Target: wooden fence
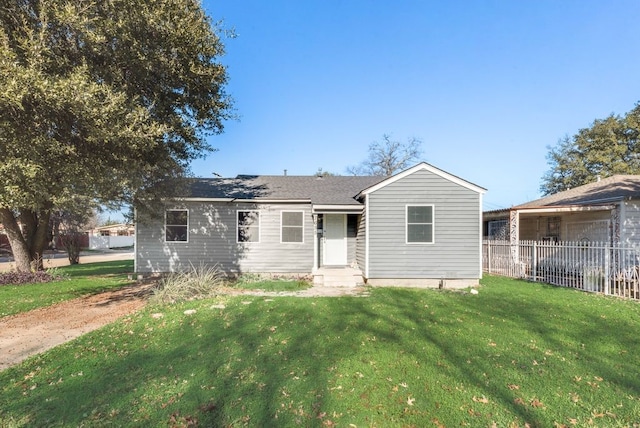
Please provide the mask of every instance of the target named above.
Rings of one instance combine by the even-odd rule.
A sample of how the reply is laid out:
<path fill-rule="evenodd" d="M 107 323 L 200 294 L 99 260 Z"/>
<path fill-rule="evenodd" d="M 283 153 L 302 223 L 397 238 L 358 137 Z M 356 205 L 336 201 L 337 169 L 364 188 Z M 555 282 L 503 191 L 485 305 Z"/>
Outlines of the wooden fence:
<path fill-rule="evenodd" d="M 610 295 L 640 300 L 640 248 L 621 244 L 612 245 L 607 243 L 586 242 L 553 242 L 519 241 L 514 245 L 507 241 L 485 240 L 483 244 L 483 270 L 488 273 L 540 282 Z"/>

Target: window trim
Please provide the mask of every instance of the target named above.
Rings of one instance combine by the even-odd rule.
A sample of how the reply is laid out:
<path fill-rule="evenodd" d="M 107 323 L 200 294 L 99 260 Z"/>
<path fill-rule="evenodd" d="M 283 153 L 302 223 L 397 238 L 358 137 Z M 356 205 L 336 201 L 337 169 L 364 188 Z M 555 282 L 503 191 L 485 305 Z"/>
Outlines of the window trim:
<path fill-rule="evenodd" d="M 304 216 L 305 212 L 302 210 L 281 210 L 280 213 L 280 244 L 305 244 L 304 234 L 305 230 L 305 225 Z M 302 229 L 302 235 L 301 233 L 302 241 L 283 241 L 283 228 L 285 227 L 283 224 L 283 219 L 284 213 L 300 213 L 302 222 L 301 226 L 285 226 L 288 227 L 298 227 Z"/>
<path fill-rule="evenodd" d="M 261 219 L 260 210 L 254 209 L 236 209 L 236 243 L 243 244 L 252 244 L 261 242 Z M 241 212 L 246 213 L 252 212 L 257 214 L 258 232 L 258 237 L 257 241 L 242 241 L 239 239 L 240 235 L 239 233 L 240 231 L 239 217 Z"/>
<path fill-rule="evenodd" d="M 184 208 L 174 208 L 170 209 L 165 209 L 164 216 L 164 236 L 163 238 L 165 243 L 188 243 L 190 238 L 189 227 L 190 219 L 189 210 Z M 167 240 L 167 226 L 172 226 L 174 227 L 178 226 L 186 228 L 186 240 Z M 186 212 L 186 216 L 187 220 L 186 225 L 180 224 L 167 224 L 167 212 Z"/>
<path fill-rule="evenodd" d="M 405 244 L 410 245 L 431 245 L 435 243 L 435 204 L 406 204 L 405 207 Z M 414 241 L 410 242 L 409 239 L 409 225 L 412 224 L 431 225 L 431 241 L 418 242 Z M 431 207 L 431 214 L 432 214 L 430 223 L 409 223 L 409 214 L 408 216 L 409 207 Z"/>

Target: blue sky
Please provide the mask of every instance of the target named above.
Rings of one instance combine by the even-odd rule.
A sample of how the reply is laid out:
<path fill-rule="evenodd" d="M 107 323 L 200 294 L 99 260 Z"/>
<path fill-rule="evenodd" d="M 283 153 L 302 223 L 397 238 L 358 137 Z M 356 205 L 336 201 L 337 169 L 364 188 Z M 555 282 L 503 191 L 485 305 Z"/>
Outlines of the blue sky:
<path fill-rule="evenodd" d="M 217 152 L 191 165 L 196 176 L 255 174 L 313 175 L 318 169 L 340 174 L 366 157 L 369 144 L 388 134 L 401 141 L 413 136 L 423 140 L 423 160 L 488 189 L 484 199 L 484 210 L 503 208 L 539 197 L 540 180 L 547 169 L 548 146 L 611 113 L 624 114 L 640 100 L 640 24 L 640 0 L 605 0 L 399 1 L 323 0 L 204 0 L 203 6 L 214 21 L 223 20 L 226 28 L 234 28 L 238 37 L 225 40 L 227 54 L 220 60 L 227 66 L 230 79 L 227 90 L 234 98 L 239 121 L 227 122 L 224 134 L 210 137 Z"/>

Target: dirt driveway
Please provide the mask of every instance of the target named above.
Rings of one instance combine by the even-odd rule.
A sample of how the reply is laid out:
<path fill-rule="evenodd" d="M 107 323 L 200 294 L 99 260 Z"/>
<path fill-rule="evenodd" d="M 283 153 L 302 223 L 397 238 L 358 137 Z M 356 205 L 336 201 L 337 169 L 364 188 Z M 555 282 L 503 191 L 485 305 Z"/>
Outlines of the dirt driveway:
<path fill-rule="evenodd" d="M 112 322 L 121 317 L 133 313 L 145 305 L 147 296 L 153 284 L 136 284 L 113 291 L 82 297 L 0 319 L 0 371 L 20 362 L 32 355 L 38 354 Z"/>
<path fill-rule="evenodd" d="M 143 307 L 146 302 L 146 298 L 153 284 L 135 284 L 117 290 L 79 298 L 12 316 L 0 318 L 0 371 L 20 362 L 30 356 L 42 352 L 116 320 L 120 317 L 131 313 Z M 94 253 L 81 256 L 80 263 L 87 263 L 116 260 L 133 259 L 133 252 L 112 252 Z M 65 266 L 69 264 L 67 257 L 45 259 L 45 267 Z M 12 269 L 12 262 L 1 262 L 0 272 Z"/>

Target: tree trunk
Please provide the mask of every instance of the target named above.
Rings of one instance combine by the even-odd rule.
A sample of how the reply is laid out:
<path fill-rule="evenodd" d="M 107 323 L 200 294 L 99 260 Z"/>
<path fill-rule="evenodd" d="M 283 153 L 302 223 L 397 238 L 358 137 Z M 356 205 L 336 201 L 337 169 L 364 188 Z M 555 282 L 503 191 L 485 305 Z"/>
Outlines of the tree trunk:
<path fill-rule="evenodd" d="M 79 264 L 79 260 L 81 248 L 82 241 L 81 241 L 83 234 L 77 231 L 66 231 L 60 235 L 62 245 L 65 249 L 67 253 L 70 265 Z"/>
<path fill-rule="evenodd" d="M 6 208 L 0 208 L 0 220 L 4 226 L 11 248 L 16 266 L 16 270 L 20 272 L 27 272 L 31 271 L 31 260 L 29 248 L 25 239 L 21 231 L 13 212 Z"/>
<path fill-rule="evenodd" d="M 34 270 L 44 270 L 43 260 L 44 252 L 48 245 L 48 229 L 51 212 L 50 210 L 44 210 L 36 215 L 37 220 L 36 229 L 33 235 L 33 240 L 30 249 L 30 254 Z"/>
<path fill-rule="evenodd" d="M 16 270 L 23 272 L 28 272 L 32 270 L 43 270 L 43 255 L 47 240 L 47 231 L 50 215 L 50 210 L 43 210 L 39 212 L 35 212 L 30 210 L 21 210 L 19 218 L 23 229 L 22 231 L 14 214 L 11 210 L 4 208 L 0 208 L 0 220 L 4 225 L 16 265 Z"/>

